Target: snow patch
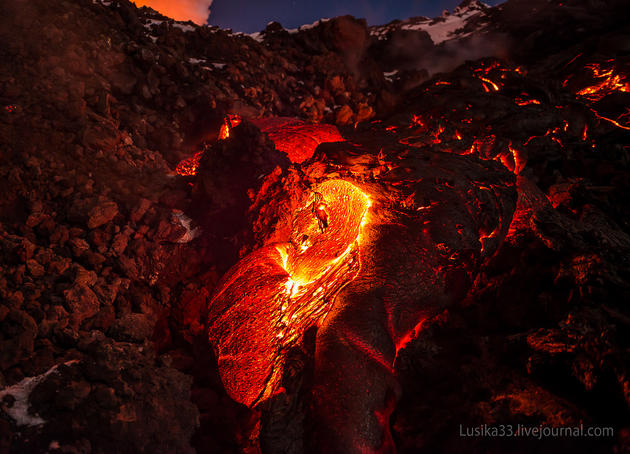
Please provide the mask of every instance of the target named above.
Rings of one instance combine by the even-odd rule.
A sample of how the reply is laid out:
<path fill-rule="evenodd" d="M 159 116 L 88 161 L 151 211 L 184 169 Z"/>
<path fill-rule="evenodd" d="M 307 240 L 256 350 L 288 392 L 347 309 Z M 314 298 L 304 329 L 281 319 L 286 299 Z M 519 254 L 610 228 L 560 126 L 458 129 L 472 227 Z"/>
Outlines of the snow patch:
<path fill-rule="evenodd" d="M 152 19 L 149 18 L 145 20 L 148 22 L 143 25 L 147 28 L 152 28 L 150 27 L 154 25 L 158 26 L 164 22 L 163 20 L 160 20 Z"/>
<path fill-rule="evenodd" d="M 306 24 L 294 29 L 286 29 L 287 32 L 291 34 L 295 34 L 299 32 L 300 31 L 308 30 L 314 28 L 323 23 L 330 21 L 330 19 L 328 18 L 323 18 L 318 20 L 311 24 Z"/>
<path fill-rule="evenodd" d="M 422 18 L 413 18 L 400 22 L 371 28 L 370 34 L 380 40 L 384 40 L 389 32 L 397 29 L 423 31 L 427 32 L 435 45 L 439 44 L 450 39 L 463 37 L 456 34 L 457 30 L 462 29 L 471 18 L 485 13 L 484 12 L 489 6 L 481 2 L 472 2 L 465 7 L 457 7 L 451 12 L 445 11 L 441 16 L 434 19 Z"/>
<path fill-rule="evenodd" d="M 13 385 L 0 390 L 0 405 L 3 411 L 15 421 L 18 426 L 39 426 L 45 424 L 46 421 L 36 414 L 29 414 L 29 400 L 32 390 L 47 377 L 51 374 L 56 372 L 60 364 L 57 364 L 44 373 L 33 377 L 28 377 Z M 3 403 L 3 399 L 10 394 L 15 400 L 10 408 Z M 68 366 L 78 362 L 78 360 L 71 360 L 62 364 Z"/>
<path fill-rule="evenodd" d="M 178 210 L 173 210 L 173 217 L 186 229 L 186 233 L 183 234 L 177 241 L 177 243 L 187 243 L 193 240 L 198 237 L 201 233 L 200 227 L 191 228 L 192 220 L 191 218 L 185 215 L 182 211 Z"/>
<path fill-rule="evenodd" d="M 303 25 L 298 29 L 302 30 L 306 30 L 314 28 L 319 25 L 326 22 L 330 21 L 330 19 L 328 18 L 323 18 L 311 24 Z"/>
<path fill-rule="evenodd" d="M 399 71 L 397 70 L 393 70 L 395 71 L 388 72 L 384 72 L 383 74 L 386 80 L 392 82 L 394 78 L 398 73 Z"/>
<path fill-rule="evenodd" d="M 264 38 L 264 35 L 260 32 L 257 32 L 247 35 L 258 42 L 262 42 Z"/>
<path fill-rule="evenodd" d="M 172 24 L 173 27 L 178 28 L 185 32 L 190 32 L 195 30 L 195 27 L 189 24 L 188 24 L 176 22 Z"/>

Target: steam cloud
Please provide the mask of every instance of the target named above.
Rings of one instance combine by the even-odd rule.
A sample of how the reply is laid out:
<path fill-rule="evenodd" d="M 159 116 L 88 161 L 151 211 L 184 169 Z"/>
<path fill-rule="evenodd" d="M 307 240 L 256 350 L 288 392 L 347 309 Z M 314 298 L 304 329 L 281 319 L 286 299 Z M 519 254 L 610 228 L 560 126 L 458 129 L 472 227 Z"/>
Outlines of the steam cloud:
<path fill-rule="evenodd" d="M 418 62 L 418 66 L 425 69 L 432 75 L 439 72 L 451 71 L 468 60 L 475 60 L 487 57 L 508 58 L 508 37 L 500 34 L 485 34 L 483 35 L 474 35 L 468 39 L 446 42 L 440 46 L 436 46 L 435 50 L 431 53 L 430 58 L 424 59 Z"/>
<path fill-rule="evenodd" d="M 180 21 L 185 21 L 190 20 L 195 23 L 201 25 L 206 24 L 210 11 L 210 7 L 213 0 L 134 0 L 138 6 L 148 6 L 167 16 Z"/>

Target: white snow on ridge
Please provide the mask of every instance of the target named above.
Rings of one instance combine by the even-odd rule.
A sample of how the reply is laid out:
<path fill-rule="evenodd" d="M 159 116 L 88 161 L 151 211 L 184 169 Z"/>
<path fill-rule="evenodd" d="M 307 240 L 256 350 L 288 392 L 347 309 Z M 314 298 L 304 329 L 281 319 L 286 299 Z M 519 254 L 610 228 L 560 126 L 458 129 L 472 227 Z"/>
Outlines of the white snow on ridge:
<path fill-rule="evenodd" d="M 145 28 L 151 28 L 151 26 L 156 25 L 158 26 L 164 22 L 163 20 L 160 20 L 148 18 L 144 20 L 148 21 L 146 22 L 148 23 L 144 24 Z"/>
<path fill-rule="evenodd" d="M 250 37 L 256 41 L 258 42 L 262 42 L 264 38 L 262 32 L 256 32 L 248 35 Z"/>
<path fill-rule="evenodd" d="M 449 16 L 443 21 L 431 25 L 419 24 L 413 24 L 403 25 L 400 29 L 415 30 L 423 30 L 428 32 L 434 44 L 438 44 L 448 39 L 457 29 L 462 28 L 465 24 L 465 19 L 471 15 L 467 15 L 461 17 L 453 16 Z"/>
<path fill-rule="evenodd" d="M 287 29 L 285 30 L 291 34 L 295 34 L 299 32 L 300 31 L 311 29 L 316 27 L 322 23 L 324 23 L 330 21 L 330 19 L 328 18 L 323 18 L 318 20 L 311 24 L 306 24 L 294 29 Z"/>
<path fill-rule="evenodd" d="M 410 30 L 419 30 L 426 31 L 430 36 L 435 45 L 439 44 L 456 36 L 455 32 L 465 26 L 468 20 L 477 15 L 482 14 L 490 6 L 480 2 L 471 2 L 468 6 L 455 8 L 452 13 L 445 12 L 442 16 L 434 19 L 409 19 L 398 23 L 381 26 L 371 27 L 370 34 L 380 39 L 385 39 L 388 32 L 395 29 Z"/>
<path fill-rule="evenodd" d="M 185 32 L 195 31 L 195 26 L 189 24 L 176 21 L 168 20 L 167 21 L 158 19 L 146 18 L 145 19 L 144 27 L 151 31 L 153 26 L 158 26 L 164 22 L 170 23 L 170 26 L 180 29 Z"/>
<path fill-rule="evenodd" d="M 311 24 L 303 25 L 299 27 L 299 30 L 306 30 L 314 28 L 319 25 L 326 22 L 330 21 L 330 19 L 328 18 L 322 18 L 318 20 Z"/>
<path fill-rule="evenodd" d="M 173 22 L 172 26 L 180 29 L 185 32 L 190 32 L 195 30 L 195 27 L 189 24 L 177 22 Z"/>

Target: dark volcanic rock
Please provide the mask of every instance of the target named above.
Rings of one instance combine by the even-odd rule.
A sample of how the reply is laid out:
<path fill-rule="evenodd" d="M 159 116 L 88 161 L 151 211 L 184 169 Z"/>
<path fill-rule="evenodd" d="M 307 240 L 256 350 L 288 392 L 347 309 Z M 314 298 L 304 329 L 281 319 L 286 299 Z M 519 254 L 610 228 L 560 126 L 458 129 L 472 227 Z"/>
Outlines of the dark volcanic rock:
<path fill-rule="evenodd" d="M 124 452 L 188 453 L 193 451 L 188 447 L 188 441 L 198 422 L 197 409 L 189 402 L 191 380 L 179 372 L 162 364 L 149 345 L 136 345 L 113 342 L 104 338 L 102 334 L 94 334 L 94 341 L 80 347 L 85 357 L 78 361 L 67 362 L 45 377 L 31 392 L 28 402 L 32 412 L 38 414 L 46 422 L 40 429 L 40 449 L 46 449 L 53 440 L 64 449 L 77 449 L 83 453 L 82 446 L 87 443 L 93 453 Z"/>
<path fill-rule="evenodd" d="M 629 11 L 626 0 L 557 2 L 514 0 L 490 9 L 473 0 L 437 19 L 413 18 L 376 28 L 346 15 L 289 33 L 276 22 L 254 37 L 172 20 L 128 1 L 16 0 L 0 2 L 0 385 L 0 452 L 249 452 L 308 449 L 312 426 L 315 330 L 309 331 L 304 348 L 290 352 L 284 390 L 263 408 L 250 410 L 228 398 L 205 334 L 206 300 L 223 273 L 245 253 L 285 237 L 298 193 L 306 193 L 326 175 L 346 178 L 366 187 L 394 175 L 400 188 L 412 188 L 396 167 L 431 155 L 438 162 L 469 163 L 466 171 L 455 165 L 436 176 L 420 160 L 406 176 L 425 168 L 423 183 L 403 194 L 393 185 L 390 208 L 396 207 L 390 230 L 431 207 L 430 194 L 444 201 L 443 222 L 429 232 L 437 238 L 452 239 L 469 210 L 448 196 L 454 188 L 473 186 L 480 216 L 474 254 L 499 247 L 495 255 L 480 257 L 472 283 L 453 270 L 446 286 L 456 294 L 471 285 L 468 293 L 431 314 L 394 357 L 402 398 L 388 420 L 399 452 L 626 452 L 630 440 L 628 342 L 630 286 L 630 176 L 628 150 Z M 613 426 L 614 437 L 517 441 L 458 437 L 459 424 L 575 425 Z M 473 170 L 480 167 L 515 176 L 519 203 L 504 241 L 497 240 L 493 193 Z M 414 266 L 413 254 L 400 254 L 410 238 L 394 232 L 377 246 L 392 254 L 387 266 L 400 262 Z M 176 175 L 178 162 L 203 153 L 197 177 Z M 226 113 L 245 117 L 227 140 L 217 141 Z M 267 129 L 269 138 L 251 124 L 277 121 L 297 117 L 294 127 Z M 321 146 L 310 159 L 322 136 L 347 143 Z M 434 247 L 450 267 L 445 245 Z M 292 149 L 288 137 L 304 135 Z M 340 167 L 325 169 L 328 157 Z M 378 414 L 385 421 L 393 406 Z M 434 33 L 455 26 L 452 34 Z M 361 362 L 348 376 L 367 366 Z"/>
<path fill-rule="evenodd" d="M 248 209 L 251 203 L 251 196 L 259 191 L 264 181 L 264 177 L 273 173 L 279 176 L 287 168 L 290 162 L 284 153 L 277 151 L 271 141 L 249 122 L 245 121 L 232 130 L 230 138 L 213 144 L 206 150 L 200 164 L 196 180 L 193 209 L 201 225 L 222 239 L 242 234 L 248 220 Z"/>

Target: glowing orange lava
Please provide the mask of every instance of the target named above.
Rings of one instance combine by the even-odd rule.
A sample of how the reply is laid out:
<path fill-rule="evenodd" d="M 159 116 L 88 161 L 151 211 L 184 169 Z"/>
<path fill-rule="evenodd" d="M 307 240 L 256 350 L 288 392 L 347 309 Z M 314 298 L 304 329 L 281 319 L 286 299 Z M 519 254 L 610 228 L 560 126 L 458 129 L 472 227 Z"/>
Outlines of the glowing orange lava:
<path fill-rule="evenodd" d="M 265 118 L 251 121 L 263 132 L 267 134 L 274 143 L 277 150 L 286 153 L 290 161 L 294 163 L 301 163 L 311 158 L 317 146 L 323 143 L 339 142 L 344 140 L 336 127 L 332 125 L 320 124 L 310 124 L 294 118 L 281 117 Z"/>
<path fill-rule="evenodd" d="M 521 76 L 525 75 L 525 71 L 521 67 L 512 68 L 504 67 L 497 61 L 493 61 L 489 63 L 482 63 L 480 66 L 473 69 L 473 76 L 481 80 L 485 92 L 497 92 L 502 88 L 500 83 L 498 83 L 492 80 L 497 78 L 506 79 L 509 74 L 515 73 Z"/>
<path fill-rule="evenodd" d="M 418 127 L 423 127 L 424 125 L 421 116 L 417 115 L 413 114 L 415 115 L 412 115 L 409 128 Z"/>
<path fill-rule="evenodd" d="M 279 387 L 286 352 L 298 344 L 307 328 L 321 324 L 339 290 L 358 275 L 360 268 L 359 251 L 362 226 L 367 222 L 370 199 L 357 187 L 345 180 L 328 180 L 317 186 L 301 208 L 294 213 L 290 235 L 283 243 L 270 244 L 244 258 L 223 278 L 209 305 L 209 338 L 218 358 L 220 374 L 227 391 L 235 400 L 251 406 L 272 395 Z M 328 222 L 323 229 L 317 212 L 325 209 Z M 244 330 L 253 334 L 246 337 L 233 334 Z"/>
<path fill-rule="evenodd" d="M 483 86 L 486 92 L 489 92 L 490 90 L 488 86 L 492 88 L 493 91 L 499 91 L 500 89 L 498 85 L 492 81 L 484 77 L 479 76 L 478 78 L 484 82 L 485 82 Z"/>
<path fill-rule="evenodd" d="M 203 156 L 204 152 L 199 150 L 193 157 L 185 159 L 179 162 L 175 170 L 176 173 L 181 176 L 192 176 L 196 175 L 199 165 L 200 161 Z"/>
<path fill-rule="evenodd" d="M 519 97 L 515 99 L 515 103 L 520 106 L 533 105 L 538 105 L 542 104 L 538 100 L 534 99 L 528 99 L 520 97 Z"/>
<path fill-rule="evenodd" d="M 224 119 L 224 121 L 220 129 L 219 136 L 219 140 L 224 140 L 230 137 L 230 133 L 232 128 L 238 126 L 242 120 L 240 116 L 231 114 L 228 114 Z"/>
<path fill-rule="evenodd" d="M 617 121 L 606 117 L 601 115 L 593 109 L 590 109 L 593 113 L 598 119 L 603 120 L 619 128 L 626 130 L 630 130 L 630 126 L 624 125 L 623 125 Z"/>
<path fill-rule="evenodd" d="M 601 64 L 595 63 L 585 66 L 592 72 L 593 78 L 597 80 L 597 83 L 579 90 L 577 94 L 595 102 L 600 100 L 604 97 L 614 92 L 630 92 L 630 84 L 625 76 L 621 75 L 615 73 L 615 68 L 610 66 L 604 69 Z M 615 61 L 613 59 L 606 62 L 609 65 Z"/>

